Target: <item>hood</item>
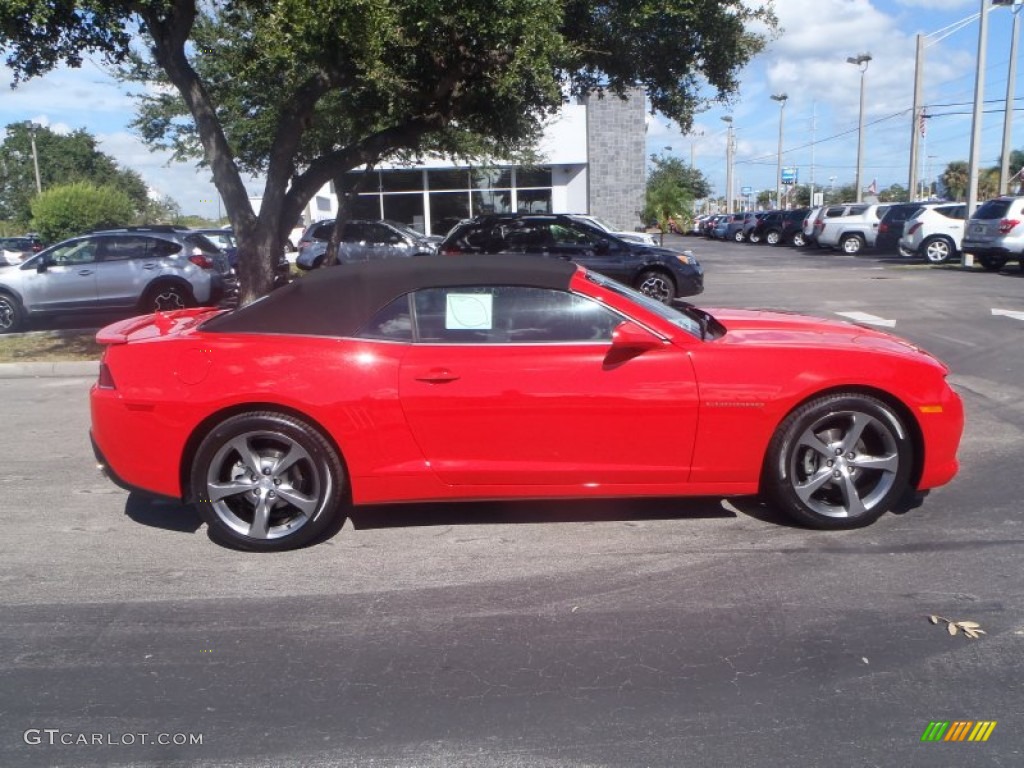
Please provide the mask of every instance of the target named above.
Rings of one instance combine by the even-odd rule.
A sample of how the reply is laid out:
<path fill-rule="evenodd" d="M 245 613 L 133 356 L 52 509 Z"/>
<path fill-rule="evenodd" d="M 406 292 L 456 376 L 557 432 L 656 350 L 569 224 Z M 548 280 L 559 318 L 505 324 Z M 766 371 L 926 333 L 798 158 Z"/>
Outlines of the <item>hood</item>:
<path fill-rule="evenodd" d="M 728 344 L 752 344 L 761 346 L 839 348 L 870 350 L 917 358 L 924 356 L 939 362 L 925 351 L 903 339 L 871 327 L 847 321 L 827 319 L 787 312 L 762 310 L 708 309 L 710 313 L 726 328 L 727 332 L 721 341 Z"/>

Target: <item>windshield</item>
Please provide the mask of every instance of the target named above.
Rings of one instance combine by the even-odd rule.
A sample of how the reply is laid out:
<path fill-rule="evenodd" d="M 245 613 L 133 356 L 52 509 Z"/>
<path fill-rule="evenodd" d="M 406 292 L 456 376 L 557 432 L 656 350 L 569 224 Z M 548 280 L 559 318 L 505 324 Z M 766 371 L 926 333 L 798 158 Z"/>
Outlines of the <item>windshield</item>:
<path fill-rule="evenodd" d="M 389 225 L 396 229 L 401 233 L 416 240 L 421 240 L 425 239 L 425 234 L 399 222 L 389 220 L 385 220 Z"/>
<path fill-rule="evenodd" d="M 711 316 L 695 308 L 678 308 L 667 305 L 661 302 L 600 274 L 589 271 L 585 274 L 588 279 L 609 290 L 630 300 L 687 332 L 699 338 L 705 338 L 706 321 L 701 318 Z"/>

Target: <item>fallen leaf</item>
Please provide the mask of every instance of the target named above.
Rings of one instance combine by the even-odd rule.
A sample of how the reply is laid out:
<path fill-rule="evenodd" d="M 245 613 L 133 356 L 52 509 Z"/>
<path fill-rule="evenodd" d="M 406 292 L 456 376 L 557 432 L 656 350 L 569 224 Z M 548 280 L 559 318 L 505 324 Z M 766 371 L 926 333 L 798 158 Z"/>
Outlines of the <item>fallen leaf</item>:
<path fill-rule="evenodd" d="M 958 629 L 956 623 L 950 622 L 947 626 L 948 633 L 952 636 L 956 636 Z"/>
<path fill-rule="evenodd" d="M 930 615 L 932 616 L 929 616 L 929 621 L 934 625 L 938 624 L 940 620 L 938 616 L 934 615 Z"/>
<path fill-rule="evenodd" d="M 959 627 L 963 629 L 976 629 L 981 626 L 977 622 L 969 621 L 960 621 L 956 622 Z"/>

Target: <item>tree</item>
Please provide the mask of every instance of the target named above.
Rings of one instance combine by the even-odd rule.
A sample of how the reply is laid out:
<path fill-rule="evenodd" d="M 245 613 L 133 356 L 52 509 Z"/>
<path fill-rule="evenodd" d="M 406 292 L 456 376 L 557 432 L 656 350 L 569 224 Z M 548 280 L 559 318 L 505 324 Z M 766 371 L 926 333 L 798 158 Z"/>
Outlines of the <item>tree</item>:
<path fill-rule="evenodd" d="M 647 184 L 648 188 L 661 185 L 663 180 L 667 180 L 685 190 L 689 197 L 694 200 L 706 198 L 711 194 L 711 186 L 709 182 L 700 170 L 685 164 L 678 157 L 659 156 L 653 155 L 649 158 L 654 167 L 648 175 Z"/>
<path fill-rule="evenodd" d="M 664 236 L 674 225 L 680 232 L 687 228 L 691 219 L 692 199 L 688 189 L 684 188 L 677 178 L 667 174 L 662 174 L 649 181 L 646 190 L 646 199 L 644 217 L 645 221 L 656 220 L 660 231 L 660 242 L 664 243 Z"/>
<path fill-rule="evenodd" d="M 46 190 L 34 198 L 31 205 L 33 225 L 44 241 L 54 242 L 87 232 L 93 229 L 119 227 L 129 224 L 135 214 L 133 201 L 127 194 L 111 186 L 97 186 L 84 181 L 71 184 L 56 186 Z"/>
<path fill-rule="evenodd" d="M 16 222 L 21 226 L 28 225 L 31 214 L 31 202 L 36 193 L 36 184 L 31 145 L 30 129 L 34 133 L 41 185 L 44 191 L 52 187 L 81 181 L 100 186 L 109 185 L 121 189 L 131 198 L 134 209 L 140 212 L 144 210 L 148 202 L 147 186 L 137 172 L 119 166 L 114 158 L 100 151 L 94 137 L 83 128 L 65 136 L 42 126 L 30 127 L 23 122 L 7 124 L 5 137 L 0 146 L 0 218 Z"/>
<path fill-rule="evenodd" d="M 947 196 L 954 200 L 959 201 L 964 200 L 966 195 L 968 185 L 969 171 L 968 163 L 964 161 L 953 161 L 948 164 L 946 168 L 940 175 L 940 180 L 946 192 Z"/>
<path fill-rule="evenodd" d="M 270 290 L 274 258 L 303 207 L 321 186 L 349 170 L 384 158 L 401 159 L 426 151 L 499 155 L 529 143 L 544 116 L 559 106 L 565 88 L 576 95 L 598 87 L 613 98 L 636 84 L 645 88 L 651 106 L 688 129 L 695 111 L 710 101 L 725 100 L 738 89 L 737 74 L 765 42 L 764 34 L 751 31 L 756 21 L 771 33 L 776 25 L 770 2 L 752 9 L 741 0 L 311 0 L 224 0 L 216 4 L 189 0 L 22 0 L 0 6 L 0 48 L 17 81 L 46 73 L 61 62 L 77 67 L 87 53 L 101 54 L 136 79 L 168 82 L 171 88 L 151 91 L 137 124 L 148 142 L 168 142 L 183 158 L 201 156 L 210 169 L 239 240 L 243 303 Z M 242 177 L 245 170 L 266 176 L 259 215 L 254 214 Z"/>
<path fill-rule="evenodd" d="M 909 196 L 905 187 L 895 182 L 886 189 L 881 190 L 878 196 L 881 203 L 905 202 L 909 201 Z"/>

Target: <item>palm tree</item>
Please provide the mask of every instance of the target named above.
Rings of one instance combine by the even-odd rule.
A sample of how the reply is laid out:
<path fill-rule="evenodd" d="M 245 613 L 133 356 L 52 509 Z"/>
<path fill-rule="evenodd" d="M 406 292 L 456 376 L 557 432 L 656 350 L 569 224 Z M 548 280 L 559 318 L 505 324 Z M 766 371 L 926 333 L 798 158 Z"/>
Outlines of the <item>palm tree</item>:
<path fill-rule="evenodd" d="M 958 201 L 963 200 L 967 191 L 969 175 L 968 163 L 964 161 L 952 161 L 942 173 L 940 177 L 941 181 L 947 192 L 947 195 Z"/>

